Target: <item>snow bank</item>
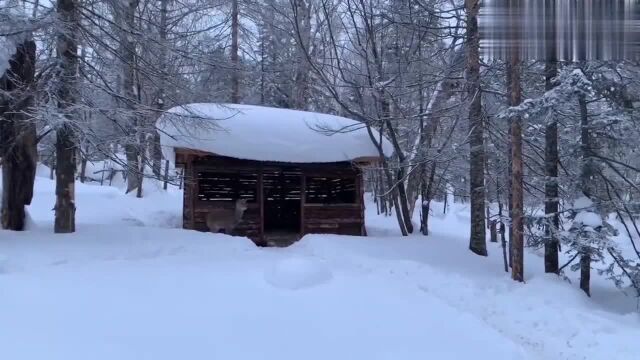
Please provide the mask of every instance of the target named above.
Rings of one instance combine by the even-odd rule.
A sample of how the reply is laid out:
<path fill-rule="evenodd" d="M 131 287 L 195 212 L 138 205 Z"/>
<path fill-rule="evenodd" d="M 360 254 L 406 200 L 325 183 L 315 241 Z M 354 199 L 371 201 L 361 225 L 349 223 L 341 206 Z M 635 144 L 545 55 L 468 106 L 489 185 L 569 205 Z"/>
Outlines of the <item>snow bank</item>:
<path fill-rule="evenodd" d="M 158 212 L 181 213 L 180 191 L 156 191 L 140 200 L 113 187 L 77 184 L 77 233 L 53 235 L 54 182 L 39 176 L 29 213 L 38 226 L 33 230 L 21 232 L 0 231 L 0 359 L 95 360 L 163 359 L 218 359 L 393 360 L 433 359 L 518 360 L 551 359 L 628 360 L 637 358 L 640 330 L 636 299 L 627 297 L 595 272 L 592 277 L 593 298 L 586 297 L 576 285 L 544 272 L 543 259 L 527 251 L 525 266 L 526 284 L 513 282 L 503 270 L 500 244 L 488 243 L 489 257 L 473 256 L 468 250 L 468 204 L 449 203 L 447 213 L 430 219 L 431 236 L 399 236 L 394 217 L 377 216 L 370 201 L 366 210 L 367 222 L 380 236 L 309 235 L 287 249 L 261 249 L 245 238 L 159 227 L 163 217 Z M 432 211 L 442 212 L 441 204 L 433 203 Z"/>
<path fill-rule="evenodd" d="M 81 224 L 108 224 L 114 226 L 146 226 L 166 228 L 182 228 L 182 191 L 171 185 L 167 191 L 163 190 L 161 182 L 150 179 L 146 179 L 143 185 L 144 198 L 140 199 L 136 198 L 134 192 L 125 195 L 124 190 L 114 187 L 121 184 L 114 182 L 114 186 L 102 186 L 96 184 L 76 182 L 76 223 Z M 41 228 L 47 231 L 52 231 L 54 213 L 52 209 L 55 203 L 55 181 L 43 176 L 37 176 L 35 180 L 34 196 L 31 205 L 27 207 L 31 219 L 29 228 Z"/>
<path fill-rule="evenodd" d="M 330 281 L 332 277 L 332 273 L 328 266 L 313 258 L 297 257 L 290 257 L 292 258 L 283 259 L 277 262 L 265 273 L 265 277 L 266 281 L 275 287 L 294 290 L 316 286 Z"/>
<path fill-rule="evenodd" d="M 198 103 L 172 108 L 158 120 L 157 125 L 160 133 L 164 156 L 174 162 L 174 148 L 183 148 L 203 151 L 225 156 L 249 160 L 305 163 L 349 161 L 362 158 L 378 158 L 378 152 L 370 138 L 368 132 L 362 123 L 338 116 L 301 111 L 247 105 Z M 383 137 L 383 147 L 386 155 L 392 155 L 392 145 Z M 375 137 L 379 139 L 379 134 L 374 130 Z"/>

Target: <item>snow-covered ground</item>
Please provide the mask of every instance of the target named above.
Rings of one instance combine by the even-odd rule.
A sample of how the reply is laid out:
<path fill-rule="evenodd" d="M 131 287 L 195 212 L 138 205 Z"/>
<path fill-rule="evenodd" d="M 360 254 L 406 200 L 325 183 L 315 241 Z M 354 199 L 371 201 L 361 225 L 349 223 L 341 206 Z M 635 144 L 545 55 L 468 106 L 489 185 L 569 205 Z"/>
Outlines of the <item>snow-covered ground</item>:
<path fill-rule="evenodd" d="M 181 194 L 178 190 L 163 191 L 150 184 L 142 200 L 125 194 L 117 187 L 77 184 L 77 233 L 65 235 L 52 235 L 54 184 L 49 178 L 38 177 L 34 202 L 28 209 L 32 219 L 31 230 L 21 233 L 0 231 L 0 359 L 120 359 L 394 359 L 640 359 L 640 322 L 635 301 L 596 276 L 591 300 L 584 296 L 575 284 L 542 273 L 542 258 L 530 253 L 525 260 L 527 284 L 514 283 L 502 270 L 500 247 L 491 243 L 489 258 L 476 257 L 467 250 L 468 210 L 457 204 L 444 216 L 438 208 L 431 222 L 432 236 L 398 237 L 393 218 L 378 216 L 370 206 L 367 212 L 369 238 L 311 235 L 286 249 L 256 248 L 248 239 L 180 230 Z"/>

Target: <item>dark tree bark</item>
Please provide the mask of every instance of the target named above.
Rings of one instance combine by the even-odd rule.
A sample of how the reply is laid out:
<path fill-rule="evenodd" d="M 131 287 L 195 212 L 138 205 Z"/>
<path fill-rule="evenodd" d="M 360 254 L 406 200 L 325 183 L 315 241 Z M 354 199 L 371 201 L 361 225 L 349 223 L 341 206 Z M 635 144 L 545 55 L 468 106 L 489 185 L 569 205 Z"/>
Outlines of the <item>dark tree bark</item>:
<path fill-rule="evenodd" d="M 589 297 L 591 296 L 590 291 L 590 272 L 591 258 L 589 254 L 582 254 L 580 257 L 580 287 Z"/>
<path fill-rule="evenodd" d="M 165 163 L 165 169 L 164 176 L 163 189 L 166 190 L 168 189 L 169 173 L 169 164 L 170 166 L 169 160 L 166 160 Z"/>
<path fill-rule="evenodd" d="M 310 47 L 311 39 L 311 7 L 307 0 L 295 0 L 293 7 L 295 14 L 297 41 L 300 43 L 297 47 L 297 53 L 296 66 L 294 78 L 294 87 L 292 97 L 293 107 L 296 109 L 305 109 L 307 104 L 308 83 L 309 75 L 309 68 L 306 56 L 306 51 L 311 51 Z"/>
<path fill-rule="evenodd" d="M 156 106 L 159 115 L 164 111 L 166 99 L 167 73 L 168 68 L 167 63 L 167 22 L 168 4 L 169 0 L 160 0 L 160 23 L 158 28 L 161 48 L 160 47 L 159 59 L 161 75 L 159 82 L 158 92 L 156 102 Z M 152 173 L 158 178 L 160 178 L 162 169 L 162 153 L 160 141 L 160 135 L 157 130 L 153 130 L 151 134 L 150 144 L 150 148 L 152 164 Z"/>
<path fill-rule="evenodd" d="M 593 196 L 592 189 L 592 183 L 593 169 L 591 165 L 591 151 L 592 151 L 589 126 L 588 110 L 586 100 L 584 96 L 579 96 L 578 99 L 580 112 L 581 126 L 581 147 L 582 157 L 581 184 L 582 192 L 586 197 L 591 198 Z M 580 255 L 580 272 L 581 276 L 580 281 L 580 288 L 590 297 L 590 275 L 591 255 L 588 250 L 582 252 Z"/>
<path fill-rule="evenodd" d="M 79 178 L 81 183 L 84 183 L 86 180 L 86 168 L 88 161 L 89 145 L 88 147 L 88 144 L 84 146 L 84 149 L 82 149 L 82 145 L 78 145 L 79 149 L 83 150 L 79 152 L 80 162 L 80 169 Z M 85 118 L 84 123 L 86 123 L 86 119 Z"/>
<path fill-rule="evenodd" d="M 76 155 L 73 129 L 70 125 L 66 124 L 61 126 L 57 131 L 56 154 L 57 161 L 56 174 L 56 198 L 55 213 L 54 232 L 59 233 L 68 233 L 75 232 L 75 180 L 74 176 L 76 168 Z"/>
<path fill-rule="evenodd" d="M 6 100 L 0 99 L 0 155 L 2 159 L 2 228 L 12 230 L 21 231 L 25 229 L 25 205 L 29 205 L 32 199 L 37 159 L 37 140 L 35 124 L 26 113 L 33 104 L 33 93 L 29 88 L 33 82 L 35 73 L 36 46 L 34 41 L 28 40 L 18 46 L 15 54 L 9 62 L 9 68 L 5 74 L 0 74 L 0 91 L 5 91 L 10 95 Z"/>
<path fill-rule="evenodd" d="M 523 172 L 522 149 L 522 127 L 520 118 L 513 118 L 511 126 L 511 136 L 513 140 L 512 147 L 512 200 L 513 204 L 512 219 L 513 234 L 512 243 L 512 278 L 517 281 L 524 281 L 523 266 L 524 247 L 523 198 Z"/>
<path fill-rule="evenodd" d="M 231 35 L 232 39 L 231 44 L 231 61 L 233 68 L 231 83 L 231 103 L 240 103 L 240 78 L 239 74 L 240 70 L 239 57 L 239 7 L 238 0 L 232 0 L 231 7 Z"/>
<path fill-rule="evenodd" d="M 56 197 L 54 231 L 58 233 L 69 233 L 75 231 L 75 195 L 76 145 L 72 122 L 77 120 L 77 109 L 73 109 L 77 104 L 76 84 L 78 63 L 77 52 L 78 13 L 76 0 L 59 0 L 57 4 L 58 17 L 63 21 L 64 27 L 58 35 L 57 44 L 57 55 L 61 62 L 62 72 L 58 94 L 58 106 L 60 110 L 66 117 L 66 122 L 57 129 L 56 138 Z"/>
<path fill-rule="evenodd" d="M 143 192 L 144 168 L 145 170 L 146 159 L 144 147 L 141 149 L 144 151 L 139 151 L 139 168 L 137 173 L 138 175 L 138 184 L 136 188 L 136 198 L 142 198 Z M 145 134 L 141 131 L 139 138 L 139 144 L 146 144 L 145 138 Z"/>
<path fill-rule="evenodd" d="M 546 273 L 559 273 L 559 262 L 558 257 L 559 247 L 559 243 L 556 232 L 559 227 L 559 213 L 558 166 L 559 161 L 558 144 L 558 125 L 555 114 L 551 113 L 546 127 L 545 136 L 545 218 L 547 223 L 545 225 L 545 252 L 544 261 Z M 554 7 L 549 7 L 546 11 L 553 11 L 545 20 L 548 33 L 547 41 L 548 45 L 547 51 L 548 55 L 548 59 L 545 64 L 545 90 L 550 91 L 554 86 L 552 81 L 557 75 L 557 67 L 555 27 L 553 26 L 554 16 Z"/>
<path fill-rule="evenodd" d="M 517 281 L 524 281 L 524 238 L 523 207 L 523 168 L 522 145 L 522 121 L 520 117 L 514 117 L 510 119 L 511 123 L 511 159 L 512 165 L 511 169 L 512 217 L 513 237 L 511 240 L 512 246 L 511 250 L 512 272 L 512 278 Z M 518 106 L 521 102 L 521 66 L 519 50 L 516 43 L 509 51 L 509 59 L 507 63 L 507 82 L 509 97 L 509 106 Z"/>
<path fill-rule="evenodd" d="M 429 230 L 428 223 L 430 208 L 431 201 L 433 197 L 435 176 L 436 170 L 436 162 L 434 161 L 431 165 L 427 184 L 424 188 L 422 194 L 422 213 L 423 215 L 421 227 L 422 233 L 425 236 L 429 234 Z"/>
<path fill-rule="evenodd" d="M 136 73 L 135 69 L 136 57 L 135 28 L 136 30 L 135 15 L 138 4 L 138 0 L 126 0 L 117 5 L 123 25 L 119 35 L 119 52 L 122 72 L 121 79 L 122 107 L 128 110 L 126 125 L 127 133 L 127 139 L 124 148 L 127 161 L 127 193 L 137 189 L 141 182 L 140 165 L 140 148 L 142 145 L 139 141 L 140 124 L 138 117 L 135 113 L 137 97 L 135 92 L 136 86 L 135 82 L 136 78 Z"/>
<path fill-rule="evenodd" d="M 155 130 L 152 131 L 151 138 L 152 136 L 151 143 L 152 168 L 153 173 L 156 177 L 160 178 L 161 174 L 162 162 L 162 153 L 160 141 L 160 134 Z"/>
<path fill-rule="evenodd" d="M 505 231 L 505 227 L 504 222 L 501 222 L 500 225 L 499 232 L 500 230 L 500 235 L 503 254 L 504 268 L 505 272 L 509 273 L 509 262 L 507 256 L 507 248 Z"/>
<path fill-rule="evenodd" d="M 85 182 L 86 178 L 86 172 L 87 158 L 84 156 L 83 155 L 80 164 L 81 169 L 80 170 L 80 182 L 83 183 Z"/>
<path fill-rule="evenodd" d="M 558 152 L 558 127 L 556 119 L 551 119 L 549 124 L 546 126 L 545 143 L 545 216 L 547 223 L 545 226 L 545 272 L 550 273 L 558 273 L 559 269 L 559 262 L 558 258 L 559 244 L 556 232 L 559 227 L 559 213 L 558 168 L 559 157 Z M 552 88 L 549 84 L 549 78 L 555 77 L 555 66 L 547 64 L 547 89 Z M 553 66 L 553 70 L 548 68 Z"/>
<path fill-rule="evenodd" d="M 381 91 L 379 96 L 381 100 L 380 105 L 383 118 L 387 129 L 387 132 L 398 158 L 400 165 L 396 171 L 395 182 L 388 166 L 384 169 L 389 185 L 394 187 L 393 200 L 393 204 L 396 209 L 396 213 L 401 226 L 401 230 L 404 236 L 413 233 L 413 224 L 411 220 L 411 214 L 409 208 L 407 193 L 404 180 L 405 176 L 405 170 L 406 158 L 390 119 L 391 113 L 390 103 L 386 99 L 385 93 Z M 380 156 L 384 158 L 384 154 L 379 147 Z"/>
<path fill-rule="evenodd" d="M 507 209 L 509 221 L 508 222 L 508 227 L 507 231 L 508 235 L 508 259 L 509 267 L 512 267 L 513 261 L 512 262 L 513 244 L 513 221 L 512 223 L 513 215 L 513 149 L 513 145 L 512 141 L 511 128 L 509 130 L 508 150 L 507 159 L 507 165 L 508 171 L 507 177 L 508 181 L 507 185 L 508 191 L 507 197 L 508 203 Z"/>
<path fill-rule="evenodd" d="M 469 249 L 477 255 L 487 256 L 484 206 L 485 198 L 484 173 L 484 141 L 481 102 L 480 74 L 479 39 L 478 20 L 479 0 L 465 0 L 467 19 L 467 42 L 466 49 L 467 53 L 466 74 L 467 81 L 466 86 L 469 99 L 469 112 L 468 116 L 469 122 L 470 162 L 470 186 L 471 228 Z"/>
<path fill-rule="evenodd" d="M 489 227 L 490 229 L 490 241 L 493 242 L 498 242 L 497 233 L 497 221 L 495 220 L 491 220 L 490 223 Z"/>

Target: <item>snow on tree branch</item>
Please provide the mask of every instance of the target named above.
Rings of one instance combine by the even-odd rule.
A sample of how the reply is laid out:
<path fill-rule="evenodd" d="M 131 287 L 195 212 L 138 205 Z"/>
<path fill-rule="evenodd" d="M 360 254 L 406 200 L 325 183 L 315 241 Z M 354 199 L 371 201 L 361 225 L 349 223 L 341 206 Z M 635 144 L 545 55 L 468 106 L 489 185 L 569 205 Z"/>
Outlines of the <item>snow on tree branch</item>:
<path fill-rule="evenodd" d="M 580 95 L 589 96 L 593 94 L 592 84 L 580 69 L 575 69 L 568 71 L 562 71 L 556 80 L 559 85 L 546 92 L 540 97 L 533 99 L 526 99 L 519 105 L 510 107 L 502 111 L 498 116 L 500 118 L 508 118 L 519 117 L 528 118 L 570 101 Z"/>

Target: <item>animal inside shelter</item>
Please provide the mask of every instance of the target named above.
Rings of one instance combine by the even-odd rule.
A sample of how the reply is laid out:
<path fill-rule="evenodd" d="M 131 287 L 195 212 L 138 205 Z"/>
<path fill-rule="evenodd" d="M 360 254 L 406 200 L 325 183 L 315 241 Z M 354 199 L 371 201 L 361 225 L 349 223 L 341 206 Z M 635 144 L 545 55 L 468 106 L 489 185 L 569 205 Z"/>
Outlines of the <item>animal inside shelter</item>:
<path fill-rule="evenodd" d="M 248 237 L 259 245 L 288 246 L 307 233 L 328 233 L 350 235 L 365 235 L 363 182 L 362 169 L 379 161 L 381 149 L 388 150 L 391 146 L 381 137 L 382 145 L 377 147 L 371 138 L 380 134 L 367 130 L 361 122 L 332 115 L 246 105 L 191 104 L 174 109 L 159 121 L 163 150 L 167 159 L 172 159 L 177 167 L 182 167 L 184 176 L 183 227 L 201 231 L 221 232 Z M 321 131 L 328 126 L 338 130 L 328 134 Z"/>

